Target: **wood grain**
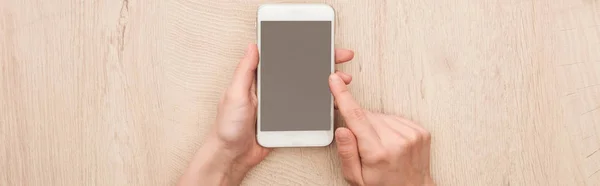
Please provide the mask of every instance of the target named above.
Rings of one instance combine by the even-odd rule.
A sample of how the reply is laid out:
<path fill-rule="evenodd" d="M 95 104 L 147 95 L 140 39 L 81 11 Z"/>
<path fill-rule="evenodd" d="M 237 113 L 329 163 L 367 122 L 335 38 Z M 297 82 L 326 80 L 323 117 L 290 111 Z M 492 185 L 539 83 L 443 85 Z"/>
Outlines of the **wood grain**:
<path fill-rule="evenodd" d="M 246 45 L 255 41 L 255 16 L 257 7 L 262 3 L 291 1 L 219 1 L 165 0 L 147 1 L 1 0 L 0 9 L 0 185 L 173 185 L 213 122 L 219 96 L 230 81 L 232 73 Z M 350 90 L 365 108 L 386 113 L 401 114 L 419 122 L 433 133 L 433 167 L 435 180 L 442 185 L 600 185 L 600 2 L 592 0 L 550 0 L 538 1 L 502 0 L 480 1 L 423 0 L 340 1 L 299 1 L 328 3 L 337 10 L 336 46 L 354 49 L 357 55 L 352 62 L 337 67 L 355 76 Z M 277 149 L 245 178 L 244 185 L 344 185 L 334 147 Z"/>

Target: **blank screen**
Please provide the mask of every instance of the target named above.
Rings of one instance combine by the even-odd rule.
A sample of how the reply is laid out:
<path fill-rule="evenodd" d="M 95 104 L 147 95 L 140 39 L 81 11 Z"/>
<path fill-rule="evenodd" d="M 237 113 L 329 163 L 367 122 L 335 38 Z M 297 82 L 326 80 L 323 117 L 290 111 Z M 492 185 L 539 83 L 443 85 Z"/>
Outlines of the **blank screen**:
<path fill-rule="evenodd" d="M 260 74 L 260 108 L 261 131 L 301 131 L 330 130 L 331 117 L 331 95 L 328 84 L 328 78 L 331 72 L 331 21 L 261 21 Z"/>

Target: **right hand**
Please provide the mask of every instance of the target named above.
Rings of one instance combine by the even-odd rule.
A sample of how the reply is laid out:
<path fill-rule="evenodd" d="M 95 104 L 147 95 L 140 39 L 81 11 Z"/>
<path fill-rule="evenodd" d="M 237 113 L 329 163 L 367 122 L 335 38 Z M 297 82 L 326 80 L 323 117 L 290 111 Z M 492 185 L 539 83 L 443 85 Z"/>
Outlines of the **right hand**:
<path fill-rule="evenodd" d="M 341 159 L 343 176 L 350 184 L 359 186 L 384 185 L 402 186 L 409 185 L 435 185 L 430 174 L 430 133 L 422 127 L 409 120 L 402 117 L 369 112 L 361 108 L 349 92 L 345 83 L 337 74 L 332 74 L 329 79 L 330 88 L 340 112 L 346 123 L 348 128 L 340 127 L 335 132 L 335 136 L 338 153 Z"/>

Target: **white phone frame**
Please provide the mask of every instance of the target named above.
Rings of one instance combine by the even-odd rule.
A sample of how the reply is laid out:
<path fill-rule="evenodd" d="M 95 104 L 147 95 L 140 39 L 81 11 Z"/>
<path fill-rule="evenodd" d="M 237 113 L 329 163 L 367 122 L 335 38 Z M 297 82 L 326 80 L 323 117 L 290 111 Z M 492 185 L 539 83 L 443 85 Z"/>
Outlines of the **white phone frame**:
<path fill-rule="evenodd" d="M 331 6 L 324 4 L 266 4 L 258 7 L 257 18 L 257 38 L 259 57 L 261 53 L 261 21 L 331 21 L 331 64 L 330 68 L 332 74 L 335 70 L 334 61 L 334 37 L 335 13 Z M 261 87 L 260 61 L 257 71 L 257 96 L 259 100 L 257 118 L 257 141 L 261 146 L 268 147 L 310 147 L 327 146 L 333 141 L 334 119 L 333 95 L 331 99 L 331 113 L 330 130 L 298 131 L 261 131 L 261 108 L 260 104 L 261 96 Z M 327 82 L 327 79 L 322 80 Z"/>

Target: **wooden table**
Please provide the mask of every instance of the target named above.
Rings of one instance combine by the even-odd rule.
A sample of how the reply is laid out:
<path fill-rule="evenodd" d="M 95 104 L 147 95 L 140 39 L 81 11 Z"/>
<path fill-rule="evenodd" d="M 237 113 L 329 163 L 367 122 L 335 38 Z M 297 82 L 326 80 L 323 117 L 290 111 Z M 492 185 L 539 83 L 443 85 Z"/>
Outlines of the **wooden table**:
<path fill-rule="evenodd" d="M 0 5 L 0 185 L 173 185 L 215 119 L 218 98 L 230 81 L 232 73 L 247 44 L 255 41 L 255 12 L 261 1 L 205 0 L 111 0 L 1 0 Z M 356 50 L 356 58 L 350 63 L 336 67 L 355 76 L 350 90 L 363 106 L 370 110 L 403 115 L 419 122 L 433 133 L 433 167 L 435 180 L 441 185 L 600 185 L 600 2 L 591 0 L 462 0 L 400 0 L 346 1 L 326 1 L 337 10 L 336 46 Z M 248 175 L 244 185 L 344 185 L 334 147 L 278 149 Z"/>

